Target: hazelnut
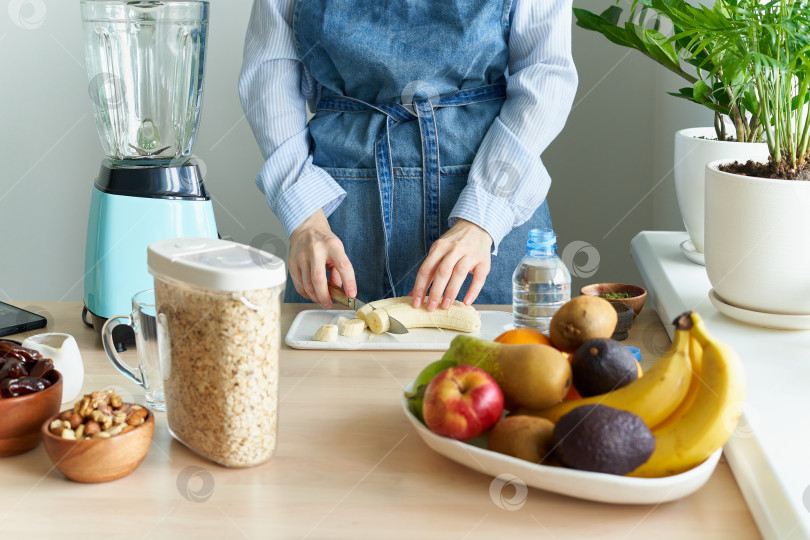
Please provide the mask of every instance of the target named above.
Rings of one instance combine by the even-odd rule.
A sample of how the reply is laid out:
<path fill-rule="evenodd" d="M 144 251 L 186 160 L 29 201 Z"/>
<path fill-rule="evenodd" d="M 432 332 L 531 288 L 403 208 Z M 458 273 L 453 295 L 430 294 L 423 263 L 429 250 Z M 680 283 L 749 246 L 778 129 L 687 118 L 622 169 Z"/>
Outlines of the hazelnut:
<path fill-rule="evenodd" d="M 85 424 L 84 435 L 88 436 L 92 436 L 101 431 L 101 427 L 98 422 L 91 420 Z"/>
<path fill-rule="evenodd" d="M 72 413 L 69 419 L 70 428 L 75 430 L 77 427 L 83 423 L 83 419 L 80 415 L 76 413 Z"/>

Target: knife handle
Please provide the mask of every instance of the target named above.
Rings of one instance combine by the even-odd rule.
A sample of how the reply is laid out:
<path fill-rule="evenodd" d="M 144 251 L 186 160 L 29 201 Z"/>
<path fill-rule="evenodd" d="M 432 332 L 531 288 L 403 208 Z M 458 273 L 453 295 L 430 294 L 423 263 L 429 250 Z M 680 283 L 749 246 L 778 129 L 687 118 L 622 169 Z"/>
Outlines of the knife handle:
<path fill-rule="evenodd" d="M 348 307 L 352 307 L 350 300 L 342 288 L 341 288 L 329 281 L 327 281 L 328 286 L 330 295 L 333 301 Z"/>

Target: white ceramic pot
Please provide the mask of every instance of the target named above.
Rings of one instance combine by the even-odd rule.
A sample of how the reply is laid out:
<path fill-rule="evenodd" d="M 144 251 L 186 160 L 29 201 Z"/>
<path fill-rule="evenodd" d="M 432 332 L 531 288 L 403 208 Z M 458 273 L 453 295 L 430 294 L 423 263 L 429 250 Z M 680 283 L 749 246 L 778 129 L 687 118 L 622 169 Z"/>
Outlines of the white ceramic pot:
<path fill-rule="evenodd" d="M 794 315 L 810 315 L 810 182 L 746 177 L 720 171 L 717 166 L 727 160 L 708 163 L 705 170 L 706 191 L 705 200 L 705 257 L 707 274 L 714 290 L 725 302 L 741 308 L 761 312 Z"/>
<path fill-rule="evenodd" d="M 764 161 L 769 156 L 766 143 L 744 143 L 717 141 L 714 128 L 710 127 L 684 129 L 676 132 L 674 142 L 674 167 L 673 172 L 675 184 L 676 196 L 685 227 L 697 251 L 704 253 L 704 181 L 705 175 L 704 170 L 707 163 L 714 160 L 745 161 L 749 159 Z"/>
<path fill-rule="evenodd" d="M 38 351 L 45 357 L 52 360 L 55 369 L 61 373 L 63 378 L 62 399 L 63 404 L 73 401 L 80 393 L 84 379 L 84 367 L 78 344 L 73 336 L 63 333 L 43 333 L 28 337 L 22 342 L 22 346 Z"/>

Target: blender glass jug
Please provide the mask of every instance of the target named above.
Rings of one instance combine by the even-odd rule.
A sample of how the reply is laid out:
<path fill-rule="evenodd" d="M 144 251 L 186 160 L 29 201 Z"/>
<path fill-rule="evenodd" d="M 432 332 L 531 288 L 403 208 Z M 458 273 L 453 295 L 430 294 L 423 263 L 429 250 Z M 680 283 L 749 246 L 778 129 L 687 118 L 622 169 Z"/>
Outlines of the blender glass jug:
<path fill-rule="evenodd" d="M 209 7 L 207 1 L 156 1 L 82 0 L 81 8 L 85 37 L 89 90 L 99 133 L 105 153 L 114 166 L 157 165 L 190 155 L 199 122 L 201 108 Z"/>

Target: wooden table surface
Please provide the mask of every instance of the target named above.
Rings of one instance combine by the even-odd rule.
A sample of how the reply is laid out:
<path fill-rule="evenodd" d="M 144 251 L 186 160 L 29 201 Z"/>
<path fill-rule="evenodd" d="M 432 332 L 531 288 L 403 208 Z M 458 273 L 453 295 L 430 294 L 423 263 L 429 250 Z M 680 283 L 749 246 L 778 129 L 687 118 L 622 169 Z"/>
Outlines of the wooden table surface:
<path fill-rule="evenodd" d="M 285 348 L 281 354 L 279 439 L 276 455 L 266 464 L 246 469 L 227 469 L 199 457 L 169 436 L 164 413 L 157 413 L 154 441 L 145 461 L 131 476 L 105 484 L 80 484 L 67 480 L 51 465 L 42 445 L 23 455 L 0 459 L 0 538 L 170 538 L 185 537 L 238 539 L 243 538 L 572 538 L 759 538 L 759 534 L 726 462 L 722 460 L 708 484 L 690 497 L 661 505 L 640 506 L 600 504 L 529 489 L 524 505 L 517 510 L 503 510 L 494 504 L 489 492 L 492 477 L 468 469 L 433 452 L 425 445 L 404 416 L 400 404 L 402 388 L 441 353 L 397 351 L 308 351 Z M 74 334 L 81 348 L 86 372 L 83 393 L 113 386 L 143 404 L 143 390 L 113 369 L 92 331 L 80 322 L 81 303 L 39 303 L 49 318 L 48 331 Z M 646 366 L 668 346 L 668 338 L 654 311 L 645 309 L 637 320 L 625 344 L 640 346 Z M 283 306 L 283 336 L 298 311 L 308 306 L 292 304 Z M 21 340 L 28 334 L 8 337 Z"/>

